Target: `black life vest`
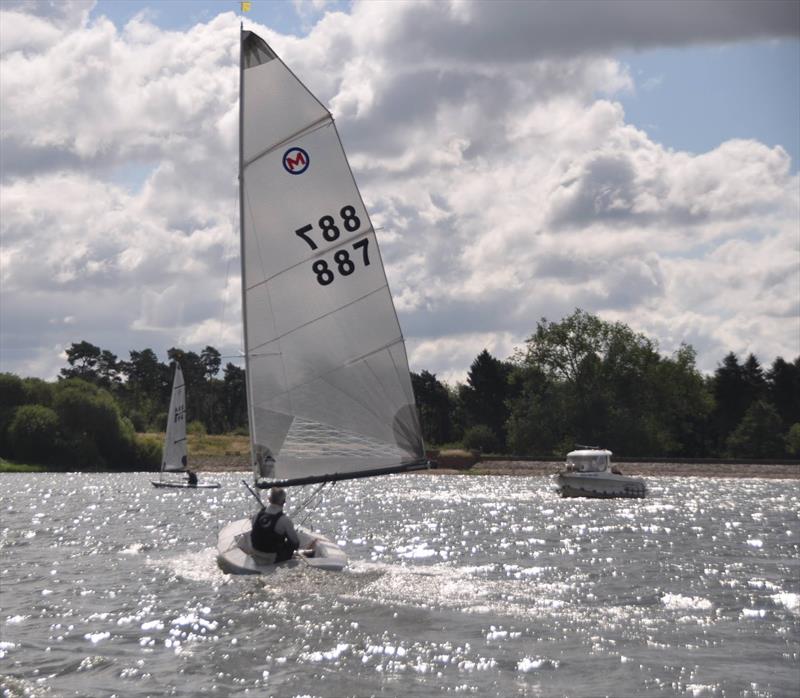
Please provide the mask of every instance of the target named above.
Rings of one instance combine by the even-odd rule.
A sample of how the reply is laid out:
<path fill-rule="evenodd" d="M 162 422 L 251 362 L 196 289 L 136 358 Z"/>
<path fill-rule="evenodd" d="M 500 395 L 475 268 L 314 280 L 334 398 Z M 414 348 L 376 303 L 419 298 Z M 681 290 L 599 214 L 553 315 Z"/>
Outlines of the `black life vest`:
<path fill-rule="evenodd" d="M 279 552 L 284 548 L 287 542 L 285 535 L 279 534 L 275 531 L 275 527 L 280 518 L 284 515 L 282 511 L 272 514 L 266 512 L 266 509 L 262 509 L 256 516 L 253 523 L 251 534 L 251 545 L 257 550 L 264 552 Z"/>

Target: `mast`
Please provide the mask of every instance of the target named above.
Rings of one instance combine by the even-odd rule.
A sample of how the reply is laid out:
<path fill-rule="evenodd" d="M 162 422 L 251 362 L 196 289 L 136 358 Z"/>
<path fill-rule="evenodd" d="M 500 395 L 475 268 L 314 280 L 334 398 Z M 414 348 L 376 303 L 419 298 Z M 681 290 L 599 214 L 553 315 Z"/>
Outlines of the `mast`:
<path fill-rule="evenodd" d="M 244 92 L 244 43 L 243 20 L 240 24 L 240 55 L 239 78 L 239 150 L 238 171 L 239 193 L 239 214 L 240 253 L 242 312 L 246 395 L 251 461 L 255 480 L 255 454 L 254 441 L 255 425 L 253 411 L 250 366 L 250 357 L 248 345 L 247 316 L 247 302 L 245 266 L 244 203 L 244 180 L 243 176 L 244 156 L 243 146 Z"/>

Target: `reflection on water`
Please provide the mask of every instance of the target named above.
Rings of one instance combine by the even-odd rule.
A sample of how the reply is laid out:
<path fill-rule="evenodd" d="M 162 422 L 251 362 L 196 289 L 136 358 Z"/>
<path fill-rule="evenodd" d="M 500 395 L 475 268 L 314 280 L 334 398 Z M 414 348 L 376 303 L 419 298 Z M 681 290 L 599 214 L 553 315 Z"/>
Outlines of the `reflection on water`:
<path fill-rule="evenodd" d="M 5 696 L 386 695 L 419 696 L 458 693 L 486 696 L 593 696 L 598 695 L 795 696 L 800 668 L 800 566 L 798 562 L 800 489 L 797 481 L 651 478 L 646 500 L 560 500 L 548 479 L 411 475 L 341 483 L 332 488 L 307 523 L 338 539 L 350 555 L 350 567 L 338 574 L 298 566 L 263 577 L 229 577 L 216 569 L 214 544 L 219 527 L 250 512 L 251 500 L 235 475 L 221 476 L 222 490 L 155 490 L 146 474 L 2 475 L 0 564 L 0 670 Z"/>

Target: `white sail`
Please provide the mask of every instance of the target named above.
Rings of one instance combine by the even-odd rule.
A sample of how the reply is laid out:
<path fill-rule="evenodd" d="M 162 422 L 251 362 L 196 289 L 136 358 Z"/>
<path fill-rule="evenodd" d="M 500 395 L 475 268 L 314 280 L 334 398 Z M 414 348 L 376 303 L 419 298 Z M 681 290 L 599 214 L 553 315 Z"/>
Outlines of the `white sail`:
<path fill-rule="evenodd" d="M 161 468 L 162 472 L 179 472 L 185 470 L 187 461 L 186 434 L 186 396 L 184 379 L 180 365 L 176 363 L 169 408 Z"/>
<path fill-rule="evenodd" d="M 250 429 L 255 468 L 260 475 L 280 480 L 388 468 L 420 461 L 424 452 L 405 348 L 373 228 L 350 169 L 330 113 L 290 71 L 260 37 L 248 31 L 242 32 L 242 72 L 240 165 L 243 295 Z"/>

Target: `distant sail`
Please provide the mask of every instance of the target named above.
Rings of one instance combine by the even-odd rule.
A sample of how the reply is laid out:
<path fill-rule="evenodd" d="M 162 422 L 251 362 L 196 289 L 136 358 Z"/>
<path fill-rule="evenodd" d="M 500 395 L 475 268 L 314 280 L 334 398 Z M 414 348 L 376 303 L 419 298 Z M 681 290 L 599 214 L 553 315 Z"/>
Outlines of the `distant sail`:
<path fill-rule="evenodd" d="M 260 37 L 246 30 L 242 35 L 241 178 L 243 298 L 250 426 L 255 461 L 261 474 L 279 480 L 374 470 L 418 462 L 425 456 L 403 340 L 372 225 L 355 182 L 330 113 L 293 74 Z"/>
<path fill-rule="evenodd" d="M 186 395 L 184 379 L 180 365 L 176 363 L 166 429 L 165 441 L 162 458 L 162 472 L 170 472 L 183 471 L 186 467 L 187 448 L 186 443 Z"/>

